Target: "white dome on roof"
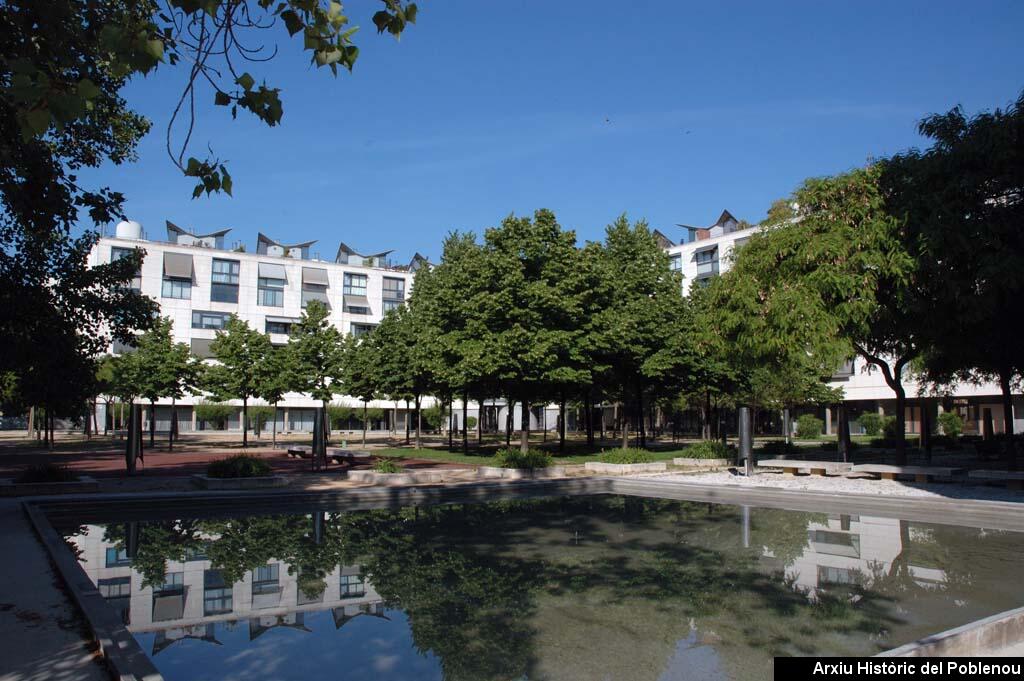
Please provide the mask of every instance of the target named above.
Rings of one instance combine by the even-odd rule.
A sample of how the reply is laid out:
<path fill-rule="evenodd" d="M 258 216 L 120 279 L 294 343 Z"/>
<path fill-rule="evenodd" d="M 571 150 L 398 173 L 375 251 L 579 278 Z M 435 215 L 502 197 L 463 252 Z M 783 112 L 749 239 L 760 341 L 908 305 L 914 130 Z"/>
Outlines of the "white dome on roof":
<path fill-rule="evenodd" d="M 141 239 L 142 231 L 142 225 L 136 221 L 127 220 L 117 223 L 115 230 L 115 234 L 117 238 L 134 239 Z"/>

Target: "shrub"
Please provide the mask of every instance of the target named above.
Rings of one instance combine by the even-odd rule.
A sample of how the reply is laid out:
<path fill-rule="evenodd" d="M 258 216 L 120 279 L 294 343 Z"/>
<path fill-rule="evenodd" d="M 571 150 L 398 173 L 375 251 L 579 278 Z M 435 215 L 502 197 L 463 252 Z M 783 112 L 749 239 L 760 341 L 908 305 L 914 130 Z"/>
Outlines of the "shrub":
<path fill-rule="evenodd" d="M 478 421 L 477 417 L 471 416 L 467 416 L 466 421 L 466 429 L 471 430 L 475 429 Z"/>
<path fill-rule="evenodd" d="M 894 439 L 898 438 L 897 423 L 895 416 L 884 416 L 882 419 L 882 426 L 883 434 L 886 439 Z"/>
<path fill-rule="evenodd" d="M 820 437 L 823 432 L 823 421 L 812 414 L 803 414 L 797 420 L 797 427 L 796 436 L 801 439 L 812 439 Z"/>
<path fill-rule="evenodd" d="M 498 451 L 496 459 L 500 467 L 518 469 L 528 469 L 545 468 L 550 466 L 554 463 L 551 455 L 541 450 L 531 449 L 527 453 L 522 453 L 518 448 L 506 448 Z"/>
<path fill-rule="evenodd" d="M 800 452 L 801 448 L 791 443 L 781 440 L 774 440 L 763 443 L 760 448 L 760 454 L 767 456 L 779 456 L 794 455 Z"/>
<path fill-rule="evenodd" d="M 863 428 L 866 435 L 873 437 L 878 436 L 882 428 L 882 416 L 876 412 L 865 412 L 859 415 L 856 420 Z"/>
<path fill-rule="evenodd" d="M 20 473 L 15 479 L 15 483 L 41 483 L 64 482 L 74 482 L 79 480 L 78 474 L 73 473 L 67 466 L 61 466 L 51 463 L 44 463 L 29 466 Z"/>
<path fill-rule="evenodd" d="M 269 464 L 259 457 L 247 454 L 239 454 L 227 458 L 214 461 L 207 466 L 207 476 L 214 478 L 242 478 L 266 476 L 272 472 Z"/>
<path fill-rule="evenodd" d="M 642 449 L 630 448 L 618 448 L 603 452 L 600 456 L 600 461 L 605 463 L 620 464 L 648 463 L 653 461 L 654 457 L 648 452 Z"/>
<path fill-rule="evenodd" d="M 402 468 L 391 459 L 381 458 L 376 461 L 374 465 L 374 472 L 389 474 L 398 473 L 402 471 Z"/>
<path fill-rule="evenodd" d="M 332 430 L 341 430 L 348 427 L 354 415 L 354 409 L 350 407 L 341 405 L 329 405 L 327 410 Z"/>
<path fill-rule="evenodd" d="M 274 408 L 267 405 L 252 405 L 247 408 L 247 413 L 250 424 L 254 432 L 258 434 L 265 429 L 266 424 L 269 423 L 274 416 Z"/>
<path fill-rule="evenodd" d="M 212 424 L 218 429 L 224 429 L 227 422 L 231 415 L 235 413 L 236 408 L 228 404 L 212 402 L 201 402 L 195 405 L 195 415 L 198 420 L 204 421 Z"/>
<path fill-rule="evenodd" d="M 959 414 L 952 412 L 943 412 L 937 416 L 937 421 L 942 430 L 943 434 L 952 438 L 958 437 L 963 432 L 963 421 Z"/>
<path fill-rule="evenodd" d="M 421 410 L 421 417 L 424 428 L 430 431 L 436 431 L 442 426 L 447 416 L 444 409 L 440 405 L 436 405 Z"/>
<path fill-rule="evenodd" d="M 683 458 L 706 459 L 729 459 L 734 457 L 734 449 L 716 440 L 707 440 L 691 445 L 683 450 Z"/>

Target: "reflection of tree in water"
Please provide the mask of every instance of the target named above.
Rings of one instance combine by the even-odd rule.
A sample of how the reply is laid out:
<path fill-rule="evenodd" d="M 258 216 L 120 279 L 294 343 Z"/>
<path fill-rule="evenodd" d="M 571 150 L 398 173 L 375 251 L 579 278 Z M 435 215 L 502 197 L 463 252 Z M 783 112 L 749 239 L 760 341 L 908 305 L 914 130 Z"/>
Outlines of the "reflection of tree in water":
<path fill-rule="evenodd" d="M 576 497 L 356 512 L 304 515 L 256 517 L 140 524 L 133 564 L 150 584 L 162 583 L 167 560 L 182 560 L 189 551 L 203 552 L 229 583 L 271 560 L 281 560 L 300 575 L 302 590 L 314 597 L 323 592 L 323 578 L 339 565 L 359 564 L 386 605 L 406 612 L 416 649 L 436 655 L 447 679 L 488 679 L 538 675 L 538 647 L 553 644 L 538 637 L 536 616 L 557 606 L 573 624 L 592 616 L 600 625 L 610 611 L 632 618 L 629 636 L 664 637 L 670 634 L 651 630 L 652 622 L 671 621 L 673 641 L 689 636 L 689 620 L 717 630 L 729 645 L 770 655 L 816 652 L 824 640 L 838 633 L 865 632 L 873 635 L 886 627 L 886 617 L 874 594 L 862 592 L 855 605 L 848 597 L 810 601 L 765 556 L 766 550 L 782 561 L 800 553 L 807 546 L 807 526 L 817 515 L 758 509 L 751 519 L 749 547 L 743 547 L 738 508 L 689 502 L 631 497 Z M 121 526 L 111 526 L 107 537 L 123 547 L 126 536 Z M 601 642 L 594 641 L 591 654 L 600 655 Z"/>

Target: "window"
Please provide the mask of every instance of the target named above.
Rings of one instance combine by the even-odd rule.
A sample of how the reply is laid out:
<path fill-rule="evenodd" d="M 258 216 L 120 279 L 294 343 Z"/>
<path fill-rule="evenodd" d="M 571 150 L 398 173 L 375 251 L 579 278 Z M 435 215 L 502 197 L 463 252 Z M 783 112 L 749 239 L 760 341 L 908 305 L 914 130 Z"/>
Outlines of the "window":
<path fill-rule="evenodd" d="M 273 564 L 257 567 L 253 572 L 252 592 L 254 595 L 261 594 L 277 593 L 279 590 L 279 568 L 278 564 Z"/>
<path fill-rule="evenodd" d="M 400 278 L 383 277 L 383 312 L 387 312 L 401 306 L 404 300 L 405 288 L 405 280 Z"/>
<path fill-rule="evenodd" d="M 98 590 L 104 598 L 117 598 L 130 596 L 131 592 L 131 580 L 130 576 L 121 577 L 106 579 L 101 579 L 97 581 Z"/>
<path fill-rule="evenodd" d="M 268 319 L 265 323 L 265 333 L 270 334 L 281 334 L 286 335 L 290 334 L 292 324 L 291 322 L 277 321 L 272 321 Z"/>
<path fill-rule="evenodd" d="M 114 567 L 131 565 L 131 561 L 126 550 L 112 547 L 106 549 L 106 567 Z"/>
<path fill-rule="evenodd" d="M 351 334 L 357 338 L 364 336 L 372 332 L 377 325 L 371 324 L 351 323 Z"/>
<path fill-rule="evenodd" d="M 404 300 L 405 280 L 400 278 L 384 277 L 382 286 L 383 292 L 383 298 L 391 300 Z"/>
<path fill-rule="evenodd" d="M 224 329 L 229 316 L 227 313 L 200 311 L 193 311 L 192 316 L 192 328 L 201 329 L 213 329 L 217 330 Z"/>
<path fill-rule="evenodd" d="M 681 260 L 681 255 L 677 253 L 670 257 L 670 269 L 673 271 L 681 271 L 682 267 Z"/>
<path fill-rule="evenodd" d="M 340 578 L 340 598 L 350 598 L 361 597 L 365 595 L 365 586 L 360 574 L 342 575 Z"/>
<path fill-rule="evenodd" d="M 359 306 L 350 306 L 347 308 L 349 313 L 357 315 L 368 315 L 372 313 L 368 307 Z"/>
<path fill-rule="evenodd" d="M 698 264 L 711 263 L 717 259 L 717 247 L 696 252 L 695 259 Z"/>
<path fill-rule="evenodd" d="M 183 579 L 184 572 L 166 573 L 164 584 L 154 589 L 153 594 L 153 605 L 152 618 L 153 622 L 178 620 L 183 617 L 185 604 L 185 591 Z"/>
<path fill-rule="evenodd" d="M 111 262 L 118 260 L 122 258 L 133 254 L 136 249 L 112 246 L 111 249 Z M 137 291 L 141 291 L 141 270 L 137 270 L 129 286 L 130 289 Z"/>
<path fill-rule="evenodd" d="M 398 308 L 402 306 L 403 302 L 399 300 L 390 300 L 384 299 L 382 307 L 384 313 Z M 362 308 L 362 309 L 366 311 L 361 314 L 369 314 L 369 310 Z"/>
<path fill-rule="evenodd" d="M 121 341 L 115 338 L 112 342 L 112 354 L 119 355 L 123 355 L 132 352 L 136 349 L 135 346 Z"/>
<path fill-rule="evenodd" d="M 166 278 L 163 280 L 162 297 L 166 298 L 183 299 L 191 299 L 191 280 L 175 278 Z"/>
<path fill-rule="evenodd" d="M 211 287 L 211 301 L 215 302 L 238 303 L 239 276 L 240 265 L 238 261 L 219 259 L 214 258 L 212 262 Z"/>
<path fill-rule="evenodd" d="M 283 279 L 276 279 L 259 277 L 258 280 L 258 304 L 263 306 L 280 307 L 284 307 L 284 289 L 287 282 Z"/>
<path fill-rule="evenodd" d="M 233 608 L 233 593 L 232 586 L 225 581 L 220 570 L 204 570 L 204 616 L 230 613 Z"/>
<path fill-rule="evenodd" d="M 348 296 L 367 296 L 367 281 L 368 279 L 366 275 L 346 273 L 344 277 L 343 295 Z"/>

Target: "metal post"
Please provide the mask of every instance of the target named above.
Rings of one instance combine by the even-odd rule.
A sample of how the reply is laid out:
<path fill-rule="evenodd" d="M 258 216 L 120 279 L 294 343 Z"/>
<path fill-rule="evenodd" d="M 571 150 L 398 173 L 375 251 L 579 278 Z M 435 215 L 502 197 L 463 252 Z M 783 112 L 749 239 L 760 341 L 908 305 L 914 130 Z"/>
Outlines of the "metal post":
<path fill-rule="evenodd" d="M 750 548 L 750 507 L 746 505 L 742 507 L 742 535 L 744 548 Z"/>
<path fill-rule="evenodd" d="M 746 475 L 753 475 L 752 428 L 750 409 L 748 406 L 741 406 L 738 410 L 738 434 L 739 442 L 738 457 L 745 462 Z"/>

